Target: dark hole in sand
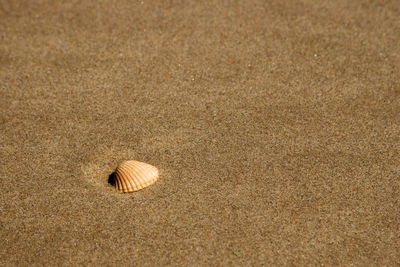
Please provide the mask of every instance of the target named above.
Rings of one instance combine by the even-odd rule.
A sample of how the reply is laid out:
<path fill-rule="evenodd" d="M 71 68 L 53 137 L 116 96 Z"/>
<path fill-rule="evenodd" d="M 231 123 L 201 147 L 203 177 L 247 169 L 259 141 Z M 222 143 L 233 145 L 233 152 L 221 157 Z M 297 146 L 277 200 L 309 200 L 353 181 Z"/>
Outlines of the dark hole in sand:
<path fill-rule="evenodd" d="M 115 185 L 115 172 L 114 172 L 110 174 L 108 179 L 108 183 L 113 186 Z"/>

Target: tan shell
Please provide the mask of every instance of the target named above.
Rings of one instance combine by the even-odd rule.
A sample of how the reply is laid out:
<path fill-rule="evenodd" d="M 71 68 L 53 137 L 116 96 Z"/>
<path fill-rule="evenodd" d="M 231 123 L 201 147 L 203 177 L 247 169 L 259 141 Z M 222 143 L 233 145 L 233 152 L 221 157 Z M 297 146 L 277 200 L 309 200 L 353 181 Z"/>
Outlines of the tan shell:
<path fill-rule="evenodd" d="M 152 184 L 158 179 L 159 175 L 159 170 L 155 167 L 149 164 L 133 160 L 123 162 L 115 169 L 115 185 L 117 190 L 121 192 L 133 192 L 139 190 Z"/>

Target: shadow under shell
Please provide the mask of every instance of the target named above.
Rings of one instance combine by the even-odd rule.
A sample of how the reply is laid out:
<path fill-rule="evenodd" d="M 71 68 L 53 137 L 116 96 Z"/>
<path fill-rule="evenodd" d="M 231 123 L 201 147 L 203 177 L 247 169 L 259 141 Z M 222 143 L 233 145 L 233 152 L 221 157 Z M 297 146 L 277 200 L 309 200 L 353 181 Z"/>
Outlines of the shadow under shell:
<path fill-rule="evenodd" d="M 116 180 L 116 173 L 114 172 L 110 174 L 108 179 L 108 183 L 113 186 L 115 186 Z"/>

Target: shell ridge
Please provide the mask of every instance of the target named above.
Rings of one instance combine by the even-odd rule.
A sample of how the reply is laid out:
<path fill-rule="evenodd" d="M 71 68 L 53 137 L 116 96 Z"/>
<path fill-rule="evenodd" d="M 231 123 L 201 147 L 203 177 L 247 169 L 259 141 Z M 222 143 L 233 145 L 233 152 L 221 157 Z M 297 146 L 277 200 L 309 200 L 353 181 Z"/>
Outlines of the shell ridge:
<path fill-rule="evenodd" d="M 128 161 L 124 161 L 117 166 L 115 173 L 116 181 L 115 185 L 117 190 L 121 192 L 131 192 L 139 190 L 148 186 L 154 183 L 159 177 L 160 173 L 158 169 L 154 166 L 150 164 L 134 160 L 130 160 Z"/>
<path fill-rule="evenodd" d="M 149 167 L 150 172 L 151 174 L 150 178 L 145 181 L 145 186 L 148 186 L 156 181 L 158 177 L 157 178 L 157 174 L 154 171 L 154 167 L 150 165 L 146 166 L 143 166 L 143 170 L 145 167 Z"/>
<path fill-rule="evenodd" d="M 124 168 L 124 166 L 120 166 L 119 171 L 121 175 L 120 179 L 121 183 L 121 189 L 123 192 L 127 192 L 128 191 L 130 186 L 128 185 L 129 173 L 126 172 Z"/>
<path fill-rule="evenodd" d="M 146 179 L 146 174 L 149 174 L 146 171 L 146 167 L 145 163 L 141 163 L 143 164 L 137 164 L 135 171 L 138 173 L 138 178 L 140 181 L 142 185 L 146 185 L 149 179 Z"/>
<path fill-rule="evenodd" d="M 135 167 L 135 172 L 138 174 L 137 177 L 139 181 L 142 184 L 140 185 L 144 185 L 146 184 L 146 180 L 145 178 L 146 174 L 145 169 L 144 171 L 141 165 L 142 164 L 137 164 L 136 169 Z"/>
<path fill-rule="evenodd" d="M 147 181 L 147 185 L 149 185 L 153 183 L 157 180 L 159 176 L 159 172 L 157 168 L 151 165 L 148 165 L 148 166 L 152 173 L 152 178 Z"/>
<path fill-rule="evenodd" d="M 129 190 L 134 190 L 136 187 L 137 186 L 132 176 L 126 166 L 121 166 L 121 172 L 123 172 L 125 176 L 125 179 L 124 179 L 127 185 L 126 188 L 126 190 L 131 191 Z"/>
<path fill-rule="evenodd" d="M 122 167 L 124 167 L 124 171 L 130 173 L 130 181 L 134 183 L 134 186 L 132 186 L 133 191 L 136 191 L 142 188 L 143 188 L 143 186 L 140 177 L 141 179 L 141 175 L 138 171 L 138 168 L 136 162 L 131 162 L 134 164 L 126 164 Z"/>
<path fill-rule="evenodd" d="M 120 184 L 120 180 L 119 175 L 116 170 L 115 174 L 116 172 L 115 182 L 116 180 L 116 189 L 119 190 L 120 190 L 121 185 Z"/>
<path fill-rule="evenodd" d="M 123 192 L 125 192 L 125 191 L 127 187 L 125 180 L 126 180 L 124 175 L 121 173 L 120 180 L 120 186 L 119 190 Z"/>
<path fill-rule="evenodd" d="M 134 183 L 133 190 L 138 190 L 139 186 L 140 188 L 140 183 L 137 179 L 137 173 L 133 167 L 129 165 L 128 165 L 126 166 L 125 167 L 127 172 L 128 172 L 132 174 L 130 178 L 130 180 Z"/>

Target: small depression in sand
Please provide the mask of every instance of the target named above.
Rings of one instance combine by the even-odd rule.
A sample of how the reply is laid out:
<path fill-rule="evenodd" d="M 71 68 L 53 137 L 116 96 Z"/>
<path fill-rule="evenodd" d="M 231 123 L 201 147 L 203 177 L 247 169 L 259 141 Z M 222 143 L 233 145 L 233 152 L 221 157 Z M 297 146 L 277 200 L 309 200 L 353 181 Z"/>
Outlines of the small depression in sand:
<path fill-rule="evenodd" d="M 81 166 L 81 171 L 85 181 L 94 186 L 100 190 L 104 191 L 115 192 L 115 190 L 113 178 L 114 178 L 113 174 L 118 164 L 124 160 L 130 159 L 132 156 L 132 151 L 121 152 L 111 148 L 102 147 L 97 149 L 89 156 L 86 159 Z"/>
<path fill-rule="evenodd" d="M 81 166 L 81 170 L 82 176 L 86 182 L 100 190 L 104 192 L 112 192 L 116 193 L 115 182 L 115 174 L 114 172 L 120 163 L 127 160 L 138 159 L 142 158 L 146 161 L 146 155 L 152 155 L 155 153 L 153 151 L 149 153 L 150 149 L 148 148 L 151 146 L 146 146 L 147 150 L 142 148 L 134 151 L 133 149 L 115 149 L 108 147 L 100 147 L 94 150 L 91 154 L 86 157 Z M 146 151 L 141 154 L 140 155 L 140 151 L 145 151 Z"/>
<path fill-rule="evenodd" d="M 102 164 L 94 162 L 89 162 L 81 167 L 82 172 L 85 179 L 89 183 L 95 186 L 100 189 L 101 188 L 104 190 L 111 191 L 115 191 L 115 188 L 113 187 L 112 174 L 115 167 L 111 167 L 111 164 L 108 164 L 104 162 Z"/>

